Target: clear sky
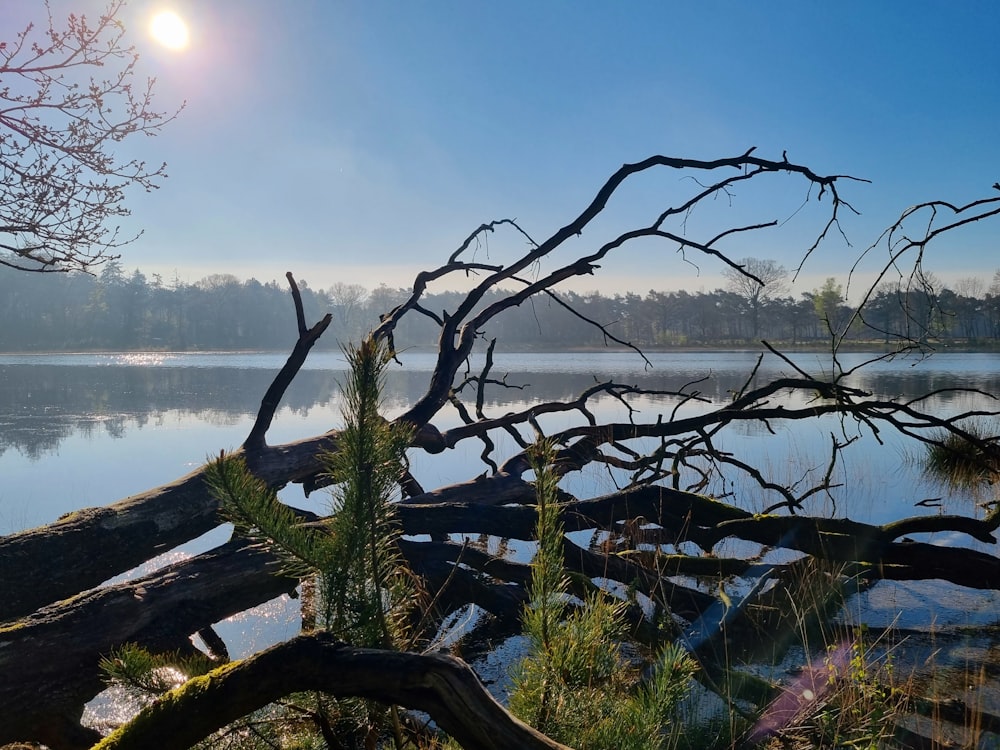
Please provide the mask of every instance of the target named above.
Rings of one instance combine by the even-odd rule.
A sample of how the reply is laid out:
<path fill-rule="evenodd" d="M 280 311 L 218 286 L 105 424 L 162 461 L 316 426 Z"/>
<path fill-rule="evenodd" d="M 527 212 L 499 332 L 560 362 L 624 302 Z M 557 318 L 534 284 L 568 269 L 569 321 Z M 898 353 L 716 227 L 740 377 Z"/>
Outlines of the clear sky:
<path fill-rule="evenodd" d="M 1000 172 L 1000 4 L 991 1 L 675 2 L 363 0 L 130 0 L 124 20 L 149 72 L 157 76 L 161 108 L 187 100 L 186 110 L 158 138 L 134 143 L 137 156 L 168 162 L 169 178 L 158 192 L 132 196 L 130 226 L 146 233 L 125 251 L 124 266 L 192 281 L 216 271 L 269 281 L 290 270 L 317 288 L 338 282 L 407 286 L 416 270 L 440 265 L 474 227 L 489 219 L 515 218 L 538 240 L 575 217 L 615 168 L 654 153 L 713 160 L 757 146 L 758 155 L 780 159 L 782 152 L 822 173 L 848 173 L 873 182 L 843 185 L 844 196 L 863 213 L 843 224 L 853 248 L 835 240 L 805 267 L 805 289 L 831 275 L 844 278 L 850 260 L 907 206 L 936 197 L 960 202 L 990 195 Z M 699 261 L 697 270 L 679 261 L 673 247 L 644 245 L 621 253 L 577 288 L 610 291 L 718 287 L 718 263 Z M 953 237 L 927 265 L 946 280 L 975 274 L 989 281 L 1000 262 L 995 224 Z M 624 195 L 611 218 L 647 222 L 689 184 L 664 174 L 641 182 Z M 758 219 L 789 219 L 806 194 L 798 182 L 793 192 L 737 192 L 734 217 L 753 209 Z M 799 229 L 762 237 L 733 252 L 795 264 L 810 217 L 808 211 L 793 218 Z M 170 51 L 156 44 L 147 32 L 150 15 L 169 7 L 186 20 L 192 37 L 186 50 Z M 53 0 L 53 11 L 100 12 L 103 0 Z M 496 257 L 523 248 L 518 237 L 491 237 Z M 26 8 L 43 0 L 0 0 Z"/>

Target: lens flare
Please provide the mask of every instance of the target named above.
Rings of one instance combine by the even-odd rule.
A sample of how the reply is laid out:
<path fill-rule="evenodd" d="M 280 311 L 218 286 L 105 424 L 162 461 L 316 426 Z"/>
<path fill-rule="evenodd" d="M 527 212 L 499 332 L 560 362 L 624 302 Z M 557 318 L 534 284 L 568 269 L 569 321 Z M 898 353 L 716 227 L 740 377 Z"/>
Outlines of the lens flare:
<path fill-rule="evenodd" d="M 189 32 L 186 24 L 177 14 L 171 11 L 163 11 L 156 14 L 153 18 L 150 25 L 150 33 L 159 43 L 170 49 L 179 50 L 186 48 L 189 41 Z"/>

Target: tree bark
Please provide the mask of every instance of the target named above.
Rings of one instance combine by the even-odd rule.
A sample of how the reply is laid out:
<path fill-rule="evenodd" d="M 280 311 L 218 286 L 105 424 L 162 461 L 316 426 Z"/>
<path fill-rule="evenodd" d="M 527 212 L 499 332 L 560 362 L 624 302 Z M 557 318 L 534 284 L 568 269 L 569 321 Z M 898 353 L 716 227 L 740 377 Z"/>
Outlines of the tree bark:
<path fill-rule="evenodd" d="M 239 663 L 228 665 L 192 681 L 149 706 L 134 721 L 99 744 L 94 750 L 185 750 L 218 729 L 292 692 L 319 691 L 339 697 L 360 697 L 426 712 L 445 731 L 469 750 L 507 750 L 518 747 L 527 750 L 569 750 L 565 746 L 553 741 L 513 717 L 487 692 L 473 671 L 462 661 L 444 654 L 419 654 L 354 648 L 322 633 L 295 638 Z"/>
<path fill-rule="evenodd" d="M 0 538 L 0 591 L 6 592 L 0 603 L 0 622 L 26 616 L 38 608 L 89 589 L 219 525 L 218 504 L 205 487 L 202 468 L 176 481 L 103 507 L 77 510 L 52 524 Z M 534 510 L 526 507 L 490 507 L 499 495 L 503 502 L 534 500 L 531 485 L 502 476 L 461 484 L 462 494 L 447 488 L 425 495 L 426 499 L 463 498 L 463 504 L 439 504 L 434 509 L 401 505 L 399 512 L 405 533 L 489 533 L 502 537 L 530 539 L 534 530 Z M 602 527 L 640 515 L 663 525 L 685 528 L 697 542 L 697 529 L 724 520 L 744 518 L 749 514 L 703 496 L 659 487 L 647 487 L 573 504 L 564 514 L 567 531 Z M 252 472 L 273 487 L 306 481 L 322 470 L 318 454 L 335 446 L 335 432 L 300 441 L 243 453 Z M 521 488 L 515 494 L 512 483 Z M 692 514 L 698 522 L 692 527 Z"/>
<path fill-rule="evenodd" d="M 75 738 L 83 705 L 102 689 L 99 660 L 124 643 L 136 643 L 156 652 L 190 649 L 189 634 L 293 589 L 297 582 L 280 576 L 278 560 L 261 547 L 239 540 L 130 582 L 88 591 L 59 604 L 51 605 L 0 629 L 0 741 L 38 739 L 58 748 L 88 745 Z M 441 616 L 470 603 L 477 604 L 511 627 L 516 627 L 524 607 L 531 568 L 453 543 L 417 542 L 403 539 L 400 546 L 409 566 L 424 578 Z M 567 540 L 565 546 L 565 567 L 587 577 L 604 576 L 632 583 L 637 589 L 664 602 L 674 612 L 692 619 L 715 602 L 713 596 L 653 577 L 645 568 L 620 558 L 596 554 Z M 484 527 L 503 532 L 503 510 L 512 516 L 523 538 L 530 538 L 535 516 L 534 507 L 437 506 L 404 506 L 399 509 L 411 528 L 440 530 L 450 533 L 475 533 Z M 615 515 L 610 498 L 581 504 L 587 512 L 564 511 L 573 524 L 593 526 L 595 521 L 583 521 L 591 510 Z M 638 631 L 644 624 L 637 612 L 632 624 Z M 46 727 L 41 734 L 31 734 L 37 727 Z M 42 654 L 59 654 L 59 658 L 43 658 Z M 485 511 L 486 527 L 477 511 Z"/>
<path fill-rule="evenodd" d="M 25 616 L 40 607 L 95 587 L 116 575 L 138 566 L 156 555 L 193 539 L 219 525 L 218 504 L 205 487 L 203 470 L 199 469 L 175 481 L 104 507 L 83 509 L 66 515 L 50 525 L 13 534 L 0 538 L 0 590 L 5 594 L 0 600 L 0 623 Z M 319 453 L 335 446 L 335 433 L 329 433 L 300 441 L 245 453 L 247 463 L 255 475 L 274 487 L 304 480 L 320 471 Z"/>
<path fill-rule="evenodd" d="M 79 721 L 84 704 L 103 688 L 99 660 L 124 643 L 137 643 L 156 653 L 193 649 L 188 636 L 207 626 L 293 590 L 297 582 L 280 576 L 276 559 L 264 549 L 240 539 L 192 559 L 168 566 L 138 580 L 86 592 L 64 603 L 44 608 L 13 624 L 0 627 L 0 744 L 18 741 L 40 741 L 57 750 L 88 747 L 97 739 L 80 728 Z"/>

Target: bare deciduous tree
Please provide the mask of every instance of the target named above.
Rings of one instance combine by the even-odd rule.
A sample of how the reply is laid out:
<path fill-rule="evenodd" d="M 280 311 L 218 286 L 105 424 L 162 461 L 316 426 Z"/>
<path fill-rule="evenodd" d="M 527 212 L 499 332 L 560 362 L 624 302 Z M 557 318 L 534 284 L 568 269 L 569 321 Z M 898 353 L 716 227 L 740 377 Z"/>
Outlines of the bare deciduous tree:
<path fill-rule="evenodd" d="M 737 267 L 728 267 L 723 270 L 723 275 L 727 281 L 727 289 L 739 297 L 748 305 L 751 316 L 752 337 L 756 339 L 759 334 L 759 321 L 761 309 L 770 301 L 788 292 L 787 277 L 789 272 L 774 260 L 749 257 L 737 262 Z"/>
<path fill-rule="evenodd" d="M 136 135 L 154 135 L 176 115 L 157 111 L 153 105 L 153 81 L 135 82 L 138 53 L 125 41 L 125 30 L 119 18 L 125 0 L 111 0 L 96 22 L 84 15 L 70 15 L 62 26 L 50 14 L 43 28 L 30 24 L 11 40 L 0 42 L 0 248 L 14 255 L 0 258 L 1 264 L 27 271 L 85 270 L 117 256 L 115 250 L 136 238 L 121 236 L 113 221 L 130 213 L 124 204 L 127 188 L 154 190 L 165 175 L 165 165 L 152 166 L 141 160 L 120 158 L 117 144 Z"/>
<path fill-rule="evenodd" d="M 325 291 L 331 303 L 335 322 L 334 326 L 338 337 L 341 341 L 347 341 L 354 340 L 363 334 L 363 320 L 364 304 L 368 296 L 368 290 L 361 285 L 341 282 L 336 282 Z"/>

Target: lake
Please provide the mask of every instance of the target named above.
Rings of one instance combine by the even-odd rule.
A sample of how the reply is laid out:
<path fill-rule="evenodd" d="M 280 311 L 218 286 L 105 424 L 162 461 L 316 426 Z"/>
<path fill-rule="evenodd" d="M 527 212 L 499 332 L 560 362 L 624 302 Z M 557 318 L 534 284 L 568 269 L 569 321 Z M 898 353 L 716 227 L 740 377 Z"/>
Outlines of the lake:
<path fill-rule="evenodd" d="M 178 478 L 221 450 L 239 447 L 250 428 L 261 398 L 286 355 L 233 353 L 125 353 L 97 354 L 0 355 L 0 534 L 53 522 L 62 514 L 83 507 L 108 503 Z M 702 395 L 718 405 L 742 387 L 757 360 L 754 352 L 651 353 L 649 369 L 638 356 L 626 353 L 548 354 L 497 354 L 493 374 L 525 389 L 496 389 L 483 408 L 496 415 L 543 400 L 572 398 L 596 381 L 611 379 L 649 389 L 674 390 L 695 381 Z M 919 500 L 944 495 L 941 512 L 972 513 L 980 499 L 928 484 L 917 465 L 915 448 L 887 434 L 881 447 L 867 433 L 847 450 L 834 478 L 845 485 L 828 497 L 816 495 L 809 513 L 845 515 L 875 523 L 939 510 L 913 506 Z M 857 616 L 872 625 L 889 624 L 904 609 L 899 625 L 997 623 L 1000 619 L 1000 600 L 991 594 L 961 590 L 934 582 L 880 584 L 858 604 Z M 777 481 L 789 483 L 824 472 L 832 432 L 857 430 L 832 418 L 775 426 L 775 435 L 755 424 L 742 425 L 716 444 L 765 469 Z M 853 377 L 851 383 L 884 398 L 907 397 L 947 387 L 974 387 L 991 394 L 1000 393 L 1000 354 L 941 354 L 922 361 L 900 360 L 875 364 Z M 313 353 L 286 395 L 267 438 L 272 445 L 324 432 L 339 424 L 338 384 L 344 375 L 344 359 L 337 353 Z M 277 602 L 224 624 L 219 632 L 240 644 L 232 649 L 234 657 L 294 634 L 297 624 L 293 604 Z M 413 473 L 426 489 L 470 478 L 483 470 L 477 458 L 481 445 L 471 443 L 441 456 L 414 455 Z M 385 402 L 390 413 L 398 413 L 422 393 L 434 361 L 430 352 L 404 352 L 389 378 Z M 941 414 L 997 406 L 985 395 L 941 393 L 924 406 Z M 567 488 L 585 497 L 613 490 L 615 478 L 594 468 L 568 481 Z M 742 506 L 758 511 L 776 500 L 744 481 L 715 488 L 735 493 Z M 162 558 L 173 560 L 227 540 L 229 529 L 222 527 Z M 642 418 L 668 417 L 679 401 L 642 398 L 635 402 Z M 282 490 L 281 497 L 290 504 L 322 511 L 327 497 L 321 492 L 306 501 L 297 485 Z M 792 370 L 785 362 L 769 357 L 756 373 L 757 384 Z M 622 411 L 615 399 L 603 398 L 592 404 L 597 419 L 621 419 Z M 830 367 L 821 354 L 796 354 L 796 364 L 817 375 Z M 571 416 L 542 420 L 547 431 L 570 425 Z M 434 421 L 440 428 L 460 423 L 453 411 Z M 841 356 L 845 369 L 863 362 L 866 354 Z M 685 404 L 678 413 L 687 414 L 708 407 Z M 937 536 L 936 544 L 953 543 L 947 535 Z"/>

